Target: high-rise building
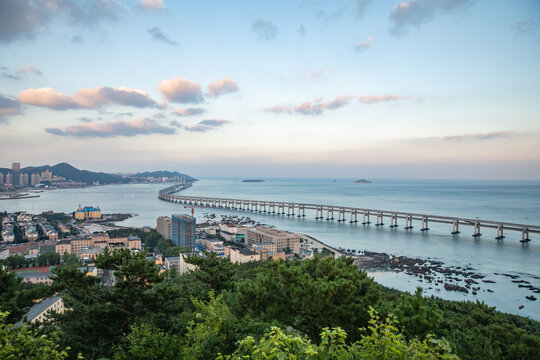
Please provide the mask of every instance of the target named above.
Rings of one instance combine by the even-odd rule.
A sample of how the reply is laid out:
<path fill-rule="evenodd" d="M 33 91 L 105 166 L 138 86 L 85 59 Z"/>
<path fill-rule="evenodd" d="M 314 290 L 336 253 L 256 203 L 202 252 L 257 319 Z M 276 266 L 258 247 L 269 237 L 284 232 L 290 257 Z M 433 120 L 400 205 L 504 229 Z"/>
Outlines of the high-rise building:
<path fill-rule="evenodd" d="M 8 185 L 12 185 L 12 175 L 11 173 L 7 173 L 5 179 L 5 184 Z"/>
<path fill-rule="evenodd" d="M 0 173 L 0 185 L 4 184 L 4 174 L 2 173 Z"/>
<path fill-rule="evenodd" d="M 47 181 L 48 181 L 52 180 L 53 176 L 52 177 L 52 173 L 49 168 L 41 173 L 41 179 Z"/>
<path fill-rule="evenodd" d="M 16 187 L 21 185 L 20 182 L 20 163 L 12 163 L 12 183 L 13 187 Z"/>
<path fill-rule="evenodd" d="M 171 240 L 172 238 L 172 222 L 171 217 L 165 216 L 161 216 L 157 218 L 157 232 L 162 235 L 165 239 Z"/>
<path fill-rule="evenodd" d="M 180 214 L 173 215 L 172 216 L 172 224 L 171 239 L 174 244 L 186 248 L 193 248 L 196 243 L 196 218 L 188 215 Z"/>
<path fill-rule="evenodd" d="M 28 186 L 29 184 L 29 177 L 27 173 L 21 173 L 20 175 L 20 179 L 19 184 L 22 186 Z"/>
<path fill-rule="evenodd" d="M 40 183 L 41 179 L 39 174 L 33 173 L 31 176 L 31 185 L 35 185 Z"/>

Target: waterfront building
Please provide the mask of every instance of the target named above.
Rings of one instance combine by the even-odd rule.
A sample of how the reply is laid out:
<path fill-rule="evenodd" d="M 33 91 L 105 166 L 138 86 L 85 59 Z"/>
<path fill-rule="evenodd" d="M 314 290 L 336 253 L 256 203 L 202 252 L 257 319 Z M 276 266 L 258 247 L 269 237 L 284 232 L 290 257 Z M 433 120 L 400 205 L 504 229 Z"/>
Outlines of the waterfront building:
<path fill-rule="evenodd" d="M 171 240 L 175 245 L 190 249 L 194 247 L 196 242 L 196 218 L 188 215 L 180 214 L 173 214 L 172 217 L 172 221 Z"/>
<path fill-rule="evenodd" d="M 53 311 L 57 313 L 64 313 L 64 305 L 61 296 L 53 296 L 43 300 L 39 303 L 33 306 L 21 320 L 14 325 L 17 326 L 21 326 L 25 320 L 30 323 L 38 322 L 42 322 L 46 317 L 48 313 Z"/>
<path fill-rule="evenodd" d="M 288 249 L 295 254 L 299 254 L 300 250 L 300 237 L 296 234 L 271 228 L 264 226 L 260 226 L 258 227 L 248 228 L 246 232 L 246 243 L 249 247 L 253 244 L 270 242 L 277 244 L 277 250 L 286 250 Z"/>
<path fill-rule="evenodd" d="M 51 181 L 53 177 L 52 174 L 52 172 L 48 169 L 41 173 L 41 179 L 45 181 Z"/>
<path fill-rule="evenodd" d="M 32 175 L 30 177 L 30 184 L 34 186 L 35 185 L 39 184 L 41 180 L 41 177 L 36 173 L 32 173 Z"/>
<path fill-rule="evenodd" d="M 165 239 L 171 240 L 172 238 L 172 220 L 170 217 L 166 216 L 161 216 L 157 218 L 157 226 L 156 228 L 158 233 L 162 235 Z"/>
<path fill-rule="evenodd" d="M 21 173 L 20 176 L 20 183 L 19 181 L 20 186 L 28 186 L 29 184 L 29 177 L 27 173 Z"/>
<path fill-rule="evenodd" d="M 4 183 L 4 174 L 2 173 L 0 173 L 0 185 L 3 185 Z"/>
<path fill-rule="evenodd" d="M 12 186 L 12 175 L 11 173 L 7 173 L 5 177 L 5 185 Z"/>
<path fill-rule="evenodd" d="M 79 205 L 79 208 L 76 210 L 74 215 L 75 219 L 79 220 L 92 219 L 100 219 L 101 217 L 101 211 L 99 207 L 93 207 L 89 206 L 83 207 Z"/>
<path fill-rule="evenodd" d="M 12 183 L 13 187 L 17 187 L 21 185 L 20 182 L 20 163 L 12 163 Z"/>

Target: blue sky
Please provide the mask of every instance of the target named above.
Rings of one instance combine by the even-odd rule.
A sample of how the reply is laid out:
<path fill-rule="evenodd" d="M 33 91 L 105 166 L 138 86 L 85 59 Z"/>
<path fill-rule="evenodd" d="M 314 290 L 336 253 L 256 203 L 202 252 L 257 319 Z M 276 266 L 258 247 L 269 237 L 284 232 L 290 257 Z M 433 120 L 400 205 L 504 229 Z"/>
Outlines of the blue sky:
<path fill-rule="evenodd" d="M 409 1 L 344 0 L 340 1 L 163 1 L 61 0 L 28 2 L 9 0 L 0 3 L 0 167 L 19 160 L 23 166 L 66 161 L 80 168 L 108 171 L 133 171 L 151 169 L 181 170 L 197 176 L 314 176 L 359 177 L 540 179 L 540 1 L 413 0 Z"/>

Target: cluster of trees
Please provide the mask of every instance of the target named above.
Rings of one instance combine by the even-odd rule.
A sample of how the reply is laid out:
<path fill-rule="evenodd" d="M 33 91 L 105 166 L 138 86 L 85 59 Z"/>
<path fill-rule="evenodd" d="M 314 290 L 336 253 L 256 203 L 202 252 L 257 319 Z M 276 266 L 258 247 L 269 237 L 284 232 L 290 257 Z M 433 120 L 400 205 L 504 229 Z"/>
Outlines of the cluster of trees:
<path fill-rule="evenodd" d="M 74 265 L 79 266 L 80 262 L 79 258 L 75 255 L 66 253 L 62 256 L 55 252 L 49 251 L 42 253 L 36 258 L 32 259 L 28 259 L 23 256 L 10 256 L 4 260 L 0 260 L 0 266 L 4 266 L 8 269 L 15 269 L 27 267 L 42 266 L 49 266 L 60 265 L 69 266 Z"/>
<path fill-rule="evenodd" d="M 152 262 L 146 261 L 144 253 L 134 254 L 124 251 L 106 252 L 95 261 L 98 268 L 114 270 L 117 281 L 115 287 L 107 288 L 100 285 L 100 280 L 86 275 L 72 266 L 55 268 L 55 280 L 49 290 L 61 294 L 68 312 L 53 315 L 35 331 L 46 339 L 53 339 L 54 347 L 70 358 L 149 359 L 281 359 L 454 359 L 456 355 L 463 359 L 538 359 L 540 346 L 540 323 L 526 318 L 501 313 L 481 303 L 455 302 L 423 297 L 420 289 L 414 296 L 382 287 L 353 265 L 349 259 L 321 259 L 235 264 L 211 254 L 204 258 L 191 258 L 191 262 L 198 266 L 197 270 L 180 276 L 175 273 L 161 273 Z M 0 297 L 0 310 L 17 311 L 17 304 L 5 308 L 6 297 Z M 14 287 L 13 294 L 23 290 Z"/>

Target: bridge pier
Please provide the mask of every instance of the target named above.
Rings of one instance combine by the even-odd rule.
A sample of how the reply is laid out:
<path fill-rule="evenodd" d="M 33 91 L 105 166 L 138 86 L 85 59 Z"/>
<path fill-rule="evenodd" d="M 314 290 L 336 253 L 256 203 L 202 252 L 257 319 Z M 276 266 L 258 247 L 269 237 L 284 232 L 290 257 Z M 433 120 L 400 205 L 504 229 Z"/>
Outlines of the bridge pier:
<path fill-rule="evenodd" d="M 357 217 L 357 212 L 351 210 L 350 217 L 350 221 L 351 225 L 352 223 L 356 223 L 358 222 Z M 353 213 L 354 215 L 354 221 L 353 218 Z"/>
<path fill-rule="evenodd" d="M 333 213 L 334 209 L 329 207 L 328 209 L 327 207 L 327 216 L 326 220 L 328 221 L 330 220 L 334 220 L 334 216 Z M 330 218 L 330 214 L 331 212 L 331 216 Z"/>
<path fill-rule="evenodd" d="M 316 207 L 316 216 L 315 218 L 316 220 L 323 219 L 323 209 L 320 207 Z M 319 213 L 320 211 L 320 215 L 319 217 Z"/>
<path fill-rule="evenodd" d="M 392 214 L 391 219 L 391 223 L 390 228 L 394 228 L 398 227 L 397 220 L 398 220 L 397 218 L 397 214 Z"/>
<path fill-rule="evenodd" d="M 460 233 L 459 228 L 459 221 L 457 220 L 453 220 L 453 229 L 451 233 L 453 235 L 459 234 Z"/>
<path fill-rule="evenodd" d="M 522 240 L 520 240 L 520 242 L 525 243 L 530 241 L 529 234 L 529 228 L 525 226 L 523 226 L 522 229 Z"/>
<path fill-rule="evenodd" d="M 429 230 L 428 223 L 428 219 L 427 217 L 423 217 L 422 220 L 421 231 L 424 232 Z"/>
<path fill-rule="evenodd" d="M 338 220 L 336 221 L 340 222 L 344 222 L 345 220 L 345 213 L 344 209 L 340 208 L 338 210 Z"/>
<path fill-rule="evenodd" d="M 476 238 L 482 235 L 480 232 L 480 224 L 477 220 L 477 222 L 475 222 L 474 229 L 474 234 L 472 236 Z"/>
<path fill-rule="evenodd" d="M 382 226 L 384 225 L 383 218 L 383 213 L 379 213 L 381 212 L 377 213 L 377 219 L 376 224 L 377 228 L 378 226 Z"/>
<path fill-rule="evenodd" d="M 413 228 L 412 223 L 412 216 L 408 215 L 406 217 L 406 225 L 404 229 L 408 230 Z"/>
<path fill-rule="evenodd" d="M 502 224 L 498 224 L 497 227 L 497 235 L 495 239 L 497 240 L 501 240 L 505 238 L 505 236 L 503 234 L 503 226 Z"/>
<path fill-rule="evenodd" d="M 363 225 L 370 224 L 370 220 L 369 218 L 370 214 L 369 211 L 364 211 L 363 214 L 363 221 L 362 223 Z"/>

